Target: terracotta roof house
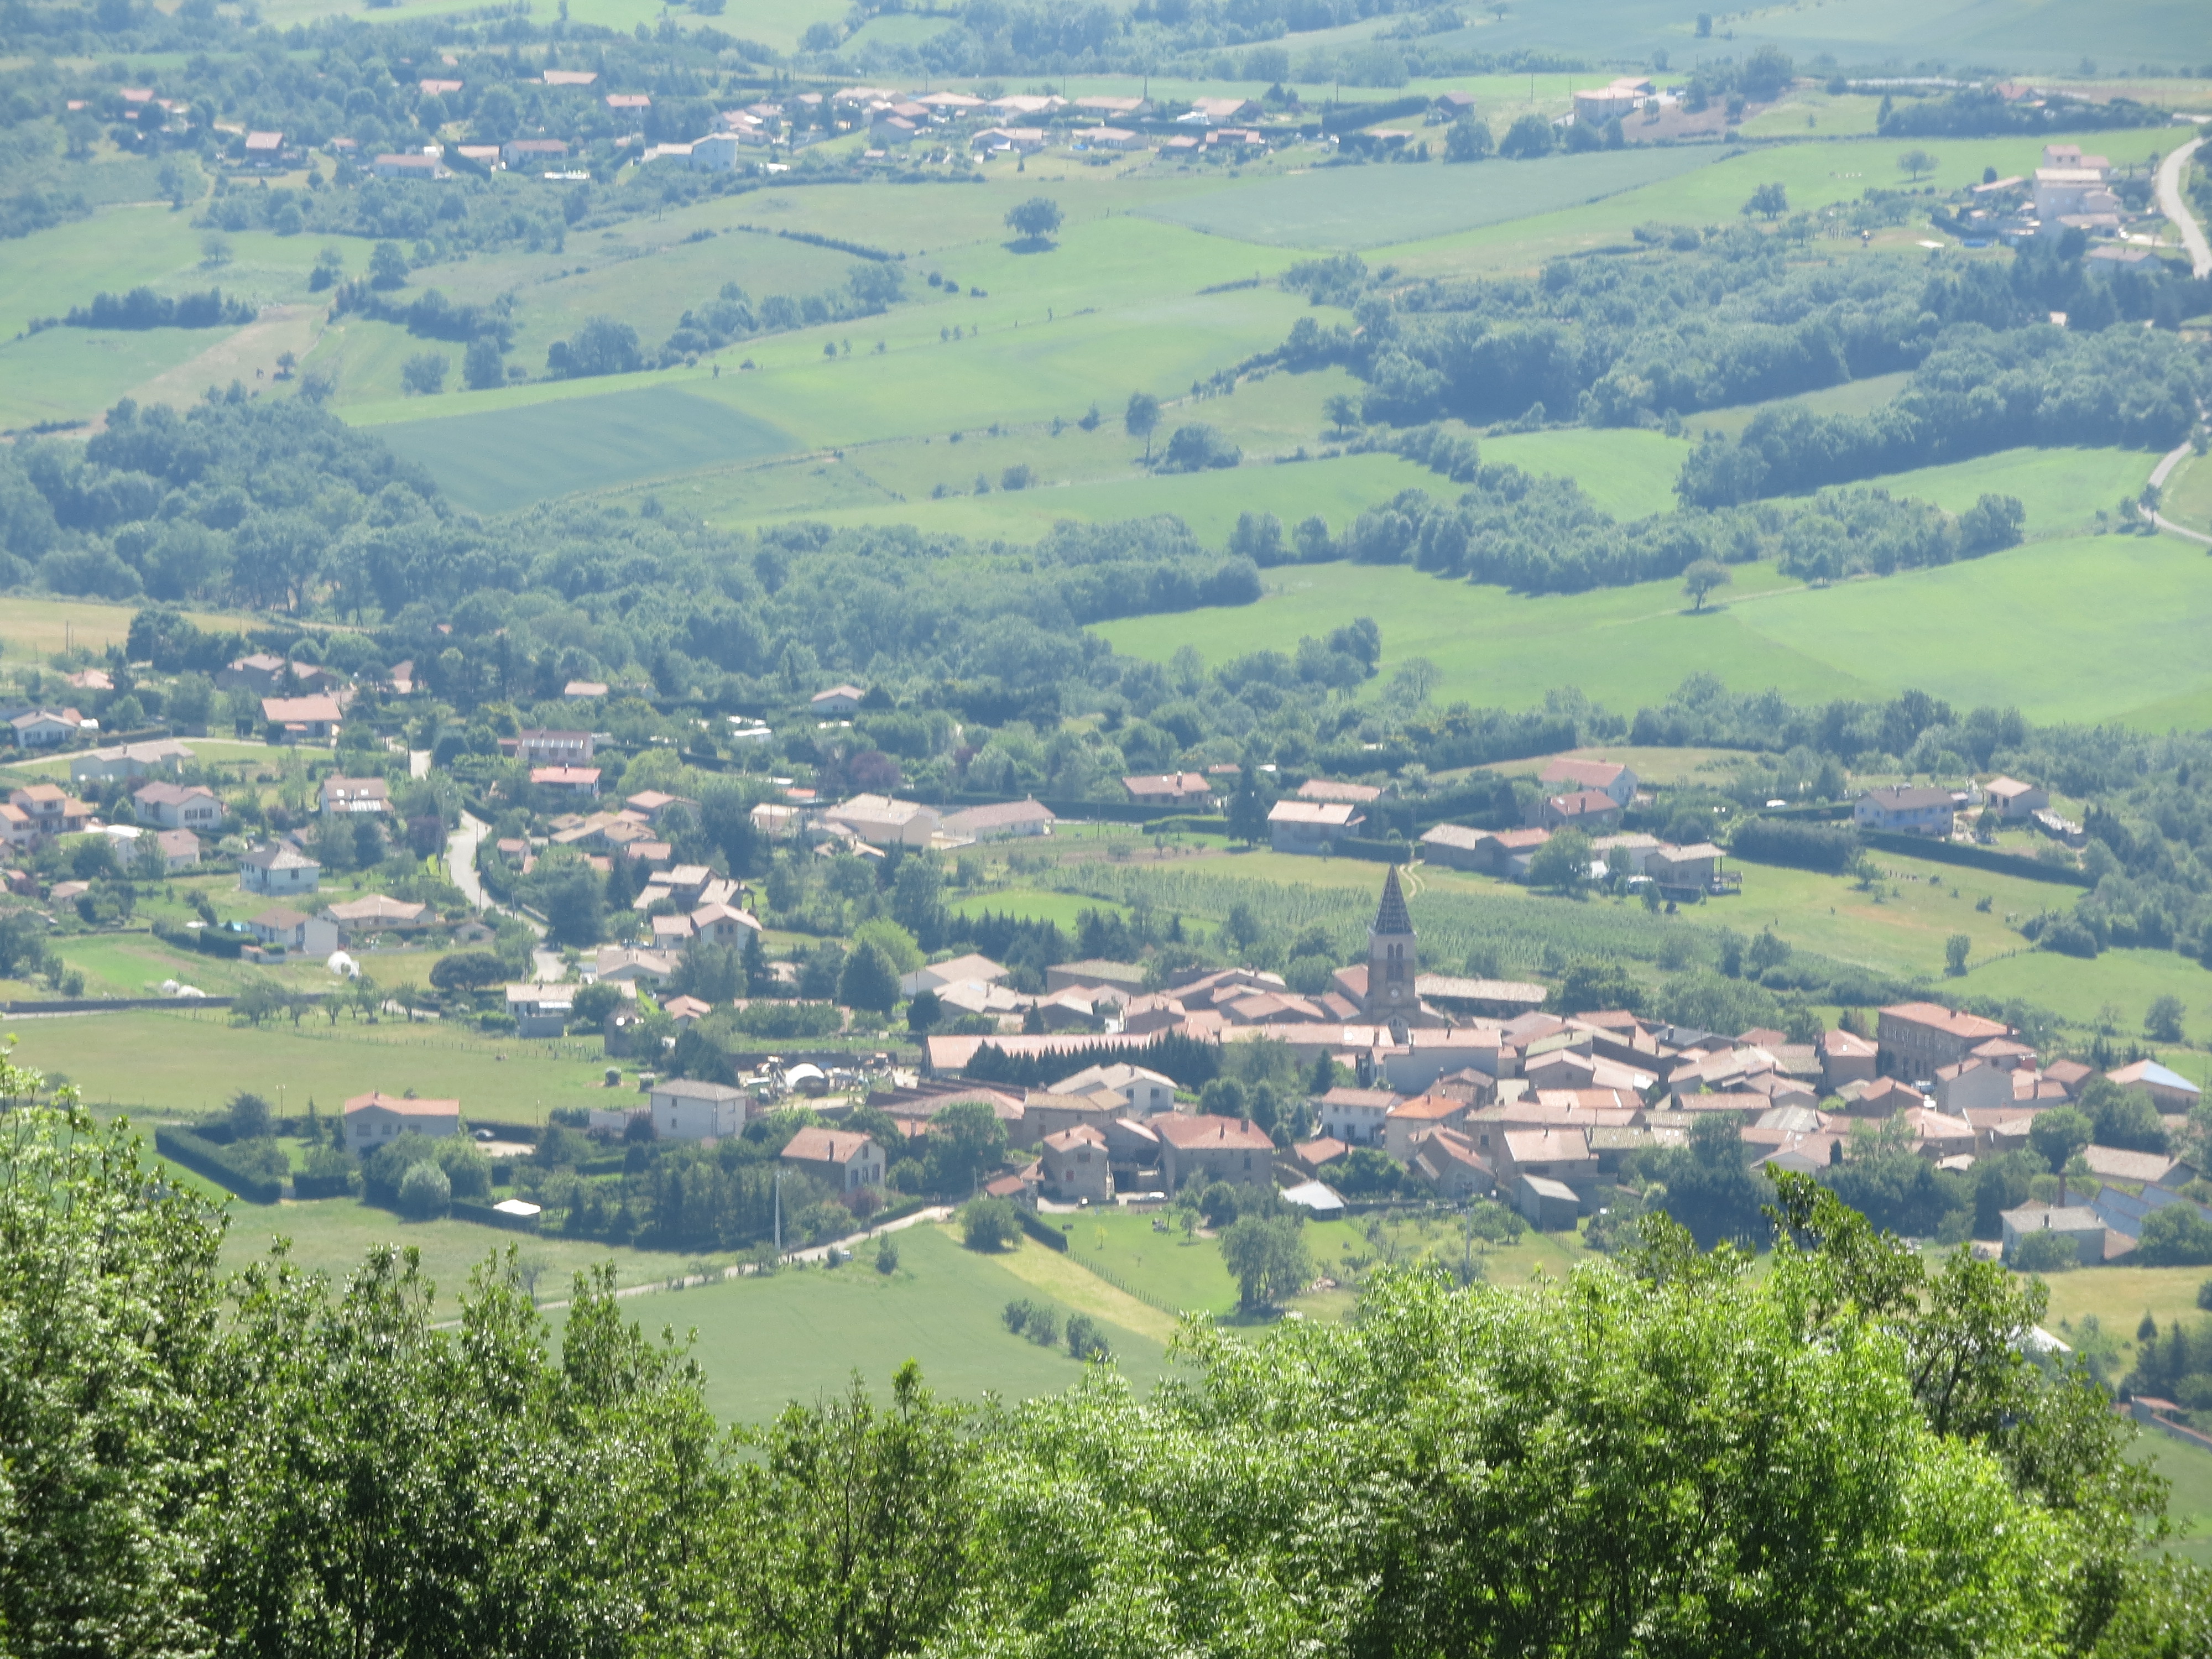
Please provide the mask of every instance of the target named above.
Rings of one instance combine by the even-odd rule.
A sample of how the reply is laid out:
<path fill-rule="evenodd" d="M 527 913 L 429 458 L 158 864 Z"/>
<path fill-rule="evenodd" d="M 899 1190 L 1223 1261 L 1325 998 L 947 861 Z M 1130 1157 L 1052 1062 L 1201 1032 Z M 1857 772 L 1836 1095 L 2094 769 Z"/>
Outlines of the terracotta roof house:
<path fill-rule="evenodd" d="M 945 815 L 939 828 L 945 836 L 979 842 L 1019 836 L 1050 836 L 1058 819 L 1052 811 L 1033 799 L 969 807 Z"/>
<path fill-rule="evenodd" d="M 1639 780 L 1627 766 L 1608 761 L 1560 757 L 1551 761 L 1539 775 L 1539 781 L 1566 791 L 1595 791 L 1607 794 L 1615 804 L 1624 809 L 1632 804 Z"/>
<path fill-rule="evenodd" d="M 1923 1002 L 1892 1006 L 1881 1009 L 1878 1018 L 1879 1071 L 1887 1075 L 1928 1080 L 1942 1066 L 1960 1063 L 1977 1047 L 1994 1038 L 2011 1038 L 2015 1032 L 2003 1023 Z"/>
<path fill-rule="evenodd" d="M 1496 1186 L 1493 1170 L 1467 1136 L 1451 1128 L 1440 1128 L 1425 1136 L 1414 1148 L 1407 1164 L 1412 1175 L 1427 1182 L 1439 1195 L 1452 1202 L 1491 1194 Z"/>
<path fill-rule="evenodd" d="M 1601 829 L 1609 830 L 1618 827 L 1624 809 L 1612 796 L 1598 790 L 1578 790 L 1547 798 L 1540 809 L 1539 827 L 1553 830 L 1572 828 L 1589 833 Z"/>
<path fill-rule="evenodd" d="M 2047 788 L 2000 775 L 1981 787 L 1989 807 L 2005 821 L 2029 819 L 2035 811 L 2050 807 L 2050 797 Z"/>
<path fill-rule="evenodd" d="M 436 1139 L 459 1133 L 460 1105 L 457 1099 L 420 1099 L 409 1097 L 392 1097 L 375 1091 L 346 1100 L 342 1112 L 347 1147 L 360 1155 L 403 1133 L 412 1133 Z"/>
<path fill-rule="evenodd" d="M 198 831 L 218 831 L 224 819 L 224 805 L 214 791 L 201 784 L 185 785 L 158 781 L 143 786 L 133 793 L 133 805 L 141 820 L 167 829 L 186 828 Z"/>
<path fill-rule="evenodd" d="M 801 1128 L 780 1154 L 784 1162 L 823 1181 L 840 1194 L 881 1186 L 884 1175 L 883 1154 L 869 1135 L 818 1127 Z"/>
<path fill-rule="evenodd" d="M 1268 816 L 1272 850 L 1280 853 L 1311 854 L 1322 854 L 1340 838 L 1358 836 L 1365 821 L 1354 805 L 1348 802 L 1320 802 L 1285 799 L 1273 803 Z"/>
<path fill-rule="evenodd" d="M 1042 1193 L 1061 1202 L 1106 1202 L 1112 1197 L 1113 1185 L 1109 1171 L 1107 1138 L 1100 1129 L 1087 1123 L 1081 1123 L 1043 1138 L 1039 1144 L 1039 1178 Z"/>
<path fill-rule="evenodd" d="M 1163 1176 L 1170 1190 L 1178 1190 L 1194 1182 L 1205 1186 L 1218 1179 L 1233 1185 L 1272 1186 L 1273 1139 L 1249 1122 L 1218 1115 L 1169 1114 L 1153 1120 L 1149 1126 L 1161 1143 Z"/>
<path fill-rule="evenodd" d="M 2110 1080 L 2124 1087 L 2141 1089 L 2148 1092 L 2157 1107 L 2163 1111 L 2188 1111 L 2194 1109 L 2201 1097 L 2200 1087 L 2179 1073 L 2154 1060 L 2142 1060 L 2107 1073 Z"/>
<path fill-rule="evenodd" d="M 270 697 L 262 699 L 262 710 L 264 724 L 279 731 L 286 740 L 325 740 L 335 736 L 343 715 L 334 697 L 325 695 L 289 698 Z"/>
<path fill-rule="evenodd" d="M 1213 790 L 1206 775 L 1196 771 L 1163 775 L 1126 776 L 1121 781 L 1131 800 L 1143 804 L 1181 807 L 1203 806 L 1211 801 Z"/>
<path fill-rule="evenodd" d="M 1380 787 L 1312 777 L 1302 784 L 1297 793 L 1297 798 L 1304 800 L 1347 802 L 1358 805 L 1370 805 L 1382 798 L 1383 791 Z"/>

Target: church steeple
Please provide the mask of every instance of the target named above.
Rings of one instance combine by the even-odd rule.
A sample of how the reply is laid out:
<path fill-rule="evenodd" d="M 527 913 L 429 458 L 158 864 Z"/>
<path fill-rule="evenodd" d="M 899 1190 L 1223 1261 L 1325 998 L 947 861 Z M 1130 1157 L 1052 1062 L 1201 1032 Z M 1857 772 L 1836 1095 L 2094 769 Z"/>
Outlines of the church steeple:
<path fill-rule="evenodd" d="M 1416 933 L 1405 902 L 1395 866 L 1389 867 L 1375 919 L 1371 924 L 1364 1012 L 1371 1023 L 1397 1024 L 1407 1023 L 1418 1010 Z"/>

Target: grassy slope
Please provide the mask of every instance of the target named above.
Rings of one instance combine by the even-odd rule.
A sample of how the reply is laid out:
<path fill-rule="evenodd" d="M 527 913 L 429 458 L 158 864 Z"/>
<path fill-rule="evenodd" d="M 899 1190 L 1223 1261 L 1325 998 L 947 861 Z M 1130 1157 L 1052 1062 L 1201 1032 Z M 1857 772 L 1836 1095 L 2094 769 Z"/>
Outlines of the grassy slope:
<path fill-rule="evenodd" d="M 979 1256 L 961 1248 L 947 1231 L 925 1224 L 896 1233 L 900 1269 L 889 1278 L 873 1271 L 872 1251 L 836 1270 L 811 1269 L 732 1282 L 632 1304 L 636 1317 L 650 1329 L 664 1323 L 696 1333 L 695 1352 L 707 1371 L 708 1404 L 726 1420 L 761 1420 L 793 1401 L 808 1401 L 843 1390 L 855 1370 L 877 1391 L 907 1358 L 920 1362 L 927 1382 L 941 1394 L 974 1400 L 989 1390 L 1018 1398 L 1066 1387 L 1079 1378 L 1081 1368 L 1061 1348 L 1046 1350 L 1006 1331 L 1000 1316 L 1006 1302 L 1039 1291 L 1006 1260 Z M 1158 1339 L 1115 1324 L 1107 1333 L 1121 1370 L 1146 1386 L 1164 1372 L 1163 1346 Z M 1014 1256 L 1044 1249 L 1024 1239 Z"/>
<path fill-rule="evenodd" d="M 1715 147 L 1683 147 L 1553 156 L 1537 163 L 1449 167 L 1399 165 L 1327 167 L 1257 183 L 1245 183 L 1149 210 L 1156 216 L 1243 241 L 1299 248 L 1375 248 L 1523 218 L 1565 203 L 1580 204 L 1652 185 L 1711 162 L 1719 155 Z"/>
<path fill-rule="evenodd" d="M 326 1110 L 370 1089 L 460 1099 L 471 1115 L 538 1122 L 552 1106 L 599 1103 L 604 1099 L 601 1059 L 576 1043 L 487 1039 L 430 1025 L 322 1024 L 317 1015 L 298 1026 L 233 1027 L 222 1012 L 142 1012 L 20 1021 L 18 1062 L 66 1075 L 91 1101 L 143 1109 L 152 1116 L 196 1115 L 214 1110 L 241 1088 L 284 1098 L 295 1109 L 311 1097 Z"/>
<path fill-rule="evenodd" d="M 88 599 L 40 598 L 11 595 L 0 611 L 0 646 L 13 658 L 33 656 L 43 659 L 72 647 L 82 647 L 97 653 L 125 639 L 137 606 Z M 189 620 L 204 629 L 228 631 L 241 625 L 245 619 L 203 611 L 186 612 Z"/>
<path fill-rule="evenodd" d="M 1777 687 L 1794 699 L 1887 696 L 1913 685 L 1965 705 L 2014 703 L 2033 719 L 2127 720 L 2154 726 L 2201 721 L 2212 705 L 2212 674 L 2197 670 L 2189 646 L 2204 620 L 2199 556 L 2173 538 L 2073 537 L 2029 544 L 1978 562 L 1815 589 L 1796 587 L 1765 566 L 1737 567 L 1723 605 L 1692 615 L 1673 581 L 1573 595 L 1526 596 L 1431 578 L 1403 567 L 1302 566 L 1267 572 L 1268 595 L 1255 605 L 1108 623 L 1097 630 L 1121 651 L 1163 661 L 1189 643 L 1214 662 L 1325 632 L 1347 614 L 1372 615 L 1382 627 L 1385 672 L 1409 656 L 1426 656 L 1442 671 L 1437 699 L 1525 708 L 1554 686 L 1577 684 L 1595 700 L 1626 711 L 1666 696 L 1691 672 L 1711 672 L 1740 690 Z M 2146 470 L 2146 459 L 2088 452 L 2074 460 L 1995 458 L 1919 480 L 1912 491 L 1965 506 L 1987 483 L 2016 483 L 2063 512 L 2067 471 L 2078 467 L 2078 503 L 2104 500 L 2103 483 Z M 2164 676 L 2145 681 L 2146 659 L 2173 665 Z"/>

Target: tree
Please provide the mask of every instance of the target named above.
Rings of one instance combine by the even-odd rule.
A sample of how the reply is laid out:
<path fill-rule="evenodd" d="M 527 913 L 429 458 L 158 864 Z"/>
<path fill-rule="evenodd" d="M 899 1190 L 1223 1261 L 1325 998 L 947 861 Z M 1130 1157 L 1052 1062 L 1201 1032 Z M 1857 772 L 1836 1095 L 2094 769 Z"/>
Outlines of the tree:
<path fill-rule="evenodd" d="M 377 243 L 372 251 L 368 268 L 372 288 L 381 290 L 393 289 L 404 285 L 409 274 L 409 265 L 397 242 L 387 240 Z"/>
<path fill-rule="evenodd" d="M 1461 117 L 1452 124 L 1446 135 L 1444 160 L 1452 163 L 1473 162 L 1488 156 L 1495 149 L 1495 142 L 1488 125 L 1468 114 Z"/>
<path fill-rule="evenodd" d="M 1018 1239 L 1021 1229 L 1013 1204 L 1008 1200 L 978 1198 L 963 1206 L 959 1213 L 963 1243 L 970 1249 L 988 1253 L 1006 1249 Z"/>
<path fill-rule="evenodd" d="M 897 966 L 880 943 L 871 939 L 862 941 L 845 957 L 837 984 L 836 1000 L 843 1006 L 888 1016 L 899 997 Z"/>
<path fill-rule="evenodd" d="M 2028 1138 L 2031 1149 L 2044 1159 L 2051 1171 L 2063 1176 L 2074 1156 L 2093 1142 L 2094 1127 L 2090 1119 L 2072 1107 L 2055 1107 L 2036 1114 L 2031 1123 Z"/>
<path fill-rule="evenodd" d="M 226 1115 L 234 1140 L 258 1139 L 270 1134 L 273 1114 L 266 1099 L 257 1093 L 241 1091 L 234 1096 L 227 1106 Z"/>
<path fill-rule="evenodd" d="M 2080 1242 L 2069 1235 L 2049 1231 L 2035 1231 L 2021 1239 L 2014 1247 L 2010 1266 L 2021 1273 L 2044 1273 L 2070 1271 L 2081 1264 Z"/>
<path fill-rule="evenodd" d="M 981 1101 L 960 1101 L 945 1107 L 931 1120 L 925 1158 L 925 1179 L 933 1192 L 956 1196 L 973 1192 L 986 1176 L 1000 1168 L 1006 1158 L 1008 1143 L 1007 1127 L 989 1103 Z"/>
<path fill-rule="evenodd" d="M 1059 230 L 1063 222 L 1062 212 L 1053 200 L 1040 196 L 1032 198 L 1015 206 L 1006 215 L 1004 222 L 1029 243 L 1042 242 Z"/>
<path fill-rule="evenodd" d="M 944 1004 L 936 991 L 925 989 L 917 993 L 908 1002 L 907 1016 L 908 1029 L 918 1034 L 925 1034 L 933 1030 L 944 1017 Z"/>
<path fill-rule="evenodd" d="M 1758 186 L 1741 210 L 1747 215 L 1757 214 L 1771 222 L 1788 211 L 1789 206 L 1785 186 L 1777 181 Z"/>
<path fill-rule="evenodd" d="M 2185 1040 L 2183 1024 L 2185 1008 L 2177 997 L 2166 993 L 2154 999 L 2147 1013 L 2144 1028 L 2147 1035 L 2160 1042 L 2179 1042 Z"/>
<path fill-rule="evenodd" d="M 1553 1012 L 1568 1014 L 1601 1011 L 1640 1011 L 1645 1000 L 1644 990 L 1620 963 L 1582 963 L 1571 965 L 1554 994 L 1550 1005 Z"/>
<path fill-rule="evenodd" d="M 748 1632 L 748 1650 L 763 1659 L 878 1659 L 922 1650 L 947 1624 L 986 1558 L 975 1529 L 974 1491 L 981 1471 L 958 1409 L 936 1403 L 911 1359 L 893 1376 L 890 1401 L 879 1404 L 856 1375 L 846 1395 L 811 1407 L 792 1406 L 766 1427 L 739 1431 L 748 1458 L 733 1474 L 734 1489 L 724 1513 L 738 1525 L 708 1534 L 717 1541 L 698 1554 L 724 1581 L 714 1599 L 727 1598 L 726 1620 Z"/>
<path fill-rule="evenodd" d="M 2075 1103 L 2078 1111 L 2089 1121 L 2092 1131 L 2091 1144 L 2137 1151 L 2163 1152 L 2168 1150 L 2167 1134 L 2154 1103 L 2146 1091 L 2125 1088 L 2105 1076 L 2090 1078 Z"/>
<path fill-rule="evenodd" d="M 1269 803 L 1262 791 L 1257 766 L 1248 763 L 1240 768 L 1237 790 L 1231 800 L 1226 816 L 1231 836 L 1251 847 L 1269 837 Z"/>
<path fill-rule="evenodd" d="M 1157 398 L 1148 393 L 1138 392 L 1131 394 L 1125 410 L 1124 421 L 1125 429 L 1130 436 L 1143 439 L 1146 444 L 1145 459 L 1150 461 L 1151 437 L 1160 421 L 1160 403 Z"/>
<path fill-rule="evenodd" d="M 506 383 L 504 363 L 497 342 L 490 337 L 480 336 L 470 343 L 464 356 L 463 368 L 464 383 L 471 390 L 492 390 Z"/>
<path fill-rule="evenodd" d="M 451 1181 L 442 1168 L 434 1160 L 411 1164 L 399 1181 L 398 1202 L 401 1212 L 410 1219 L 422 1220 L 442 1217 L 449 1212 L 453 1195 Z"/>
<path fill-rule="evenodd" d="M 1579 830 L 1569 829 L 1559 831 L 1536 850 L 1530 861 L 1528 878 L 1532 884 L 1564 893 L 1580 890 L 1589 881 L 1593 854 L 1589 837 Z"/>
<path fill-rule="evenodd" d="M 1297 1218 L 1252 1215 L 1237 1219 L 1220 1234 L 1219 1243 L 1224 1263 L 1239 1285 L 1241 1303 L 1248 1310 L 1266 1307 L 1304 1287 L 1312 1275 L 1311 1261 Z"/>
<path fill-rule="evenodd" d="M 1684 590 L 1693 599 L 1693 611 L 1702 612 L 1707 596 L 1714 590 L 1732 584 L 1732 574 L 1725 565 L 1714 559 L 1702 558 L 1693 562 L 1686 568 L 1684 573 Z"/>
<path fill-rule="evenodd" d="M 1945 947 L 1946 971 L 1948 975 L 1960 976 L 1966 973 L 1972 942 L 1970 936 L 1961 933 L 1955 933 L 1948 937 Z"/>
<path fill-rule="evenodd" d="M 410 356 L 403 364 L 401 376 L 404 391 L 410 395 L 438 395 L 442 392 L 449 364 L 447 357 L 443 353 L 426 352 Z"/>
<path fill-rule="evenodd" d="M 2189 1203 L 2172 1203 L 2148 1215 L 2143 1221 L 2138 1246 L 2130 1260 L 2146 1266 L 2200 1266 L 2212 1264 L 2212 1222 L 2206 1222 Z"/>
<path fill-rule="evenodd" d="M 1346 393 L 1334 393 L 1323 401 L 1324 412 L 1331 425 L 1340 434 L 1347 433 L 1362 425 L 1359 401 Z"/>
<path fill-rule="evenodd" d="M 1498 145 L 1498 154 L 1509 159 L 1534 159 L 1550 155 L 1555 147 L 1556 135 L 1551 122 L 1542 115 L 1531 112 L 1517 118 Z"/>
<path fill-rule="evenodd" d="M 1917 179 L 1923 173 L 1930 172 L 1936 163 L 1934 156 L 1925 149 L 1916 148 L 1905 152 L 1899 157 L 1896 164 L 1899 170 L 1907 171 L 1911 176 L 1911 182 L 1917 183 Z"/>
<path fill-rule="evenodd" d="M 507 975 L 505 965 L 495 953 L 484 951 L 465 951 L 447 955 L 433 966 L 429 977 L 432 986 L 442 991 L 470 992 L 506 981 Z"/>

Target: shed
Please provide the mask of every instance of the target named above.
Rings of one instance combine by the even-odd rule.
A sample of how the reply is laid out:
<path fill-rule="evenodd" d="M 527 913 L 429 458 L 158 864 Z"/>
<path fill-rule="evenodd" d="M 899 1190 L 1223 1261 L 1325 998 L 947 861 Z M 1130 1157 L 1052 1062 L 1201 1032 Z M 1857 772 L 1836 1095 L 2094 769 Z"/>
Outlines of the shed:
<path fill-rule="evenodd" d="M 1580 1201 L 1573 1189 L 1562 1182 L 1540 1176 L 1522 1175 L 1515 1184 L 1516 1206 L 1532 1226 L 1540 1231 L 1572 1230 L 1580 1213 Z"/>

